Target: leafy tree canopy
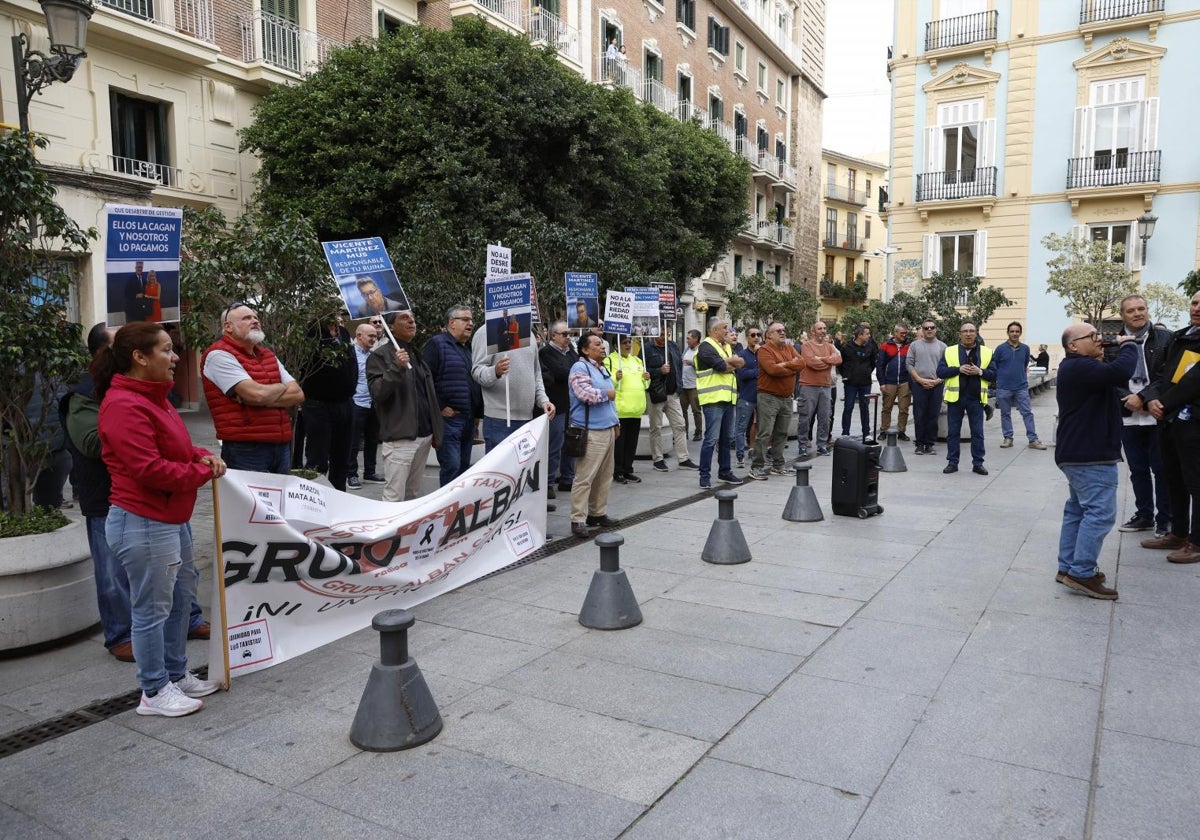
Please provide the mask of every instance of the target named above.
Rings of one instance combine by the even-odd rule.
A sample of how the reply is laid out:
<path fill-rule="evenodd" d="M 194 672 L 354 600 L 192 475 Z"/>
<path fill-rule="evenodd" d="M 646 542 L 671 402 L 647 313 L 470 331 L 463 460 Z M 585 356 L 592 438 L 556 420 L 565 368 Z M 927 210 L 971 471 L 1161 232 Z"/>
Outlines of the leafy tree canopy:
<path fill-rule="evenodd" d="M 1185 321 L 1189 306 L 1189 296 L 1183 294 L 1166 283 L 1146 283 L 1140 292 L 1146 300 L 1148 312 L 1152 322 L 1157 323 L 1161 322 L 1169 326 L 1177 325 Z"/>
<path fill-rule="evenodd" d="M 35 148 L 45 149 L 46 139 L 15 131 L 0 137 L 0 275 L 0 372 L 5 380 L 0 390 L 0 458 L 5 478 L 4 496 L 9 513 L 20 515 L 30 512 L 32 483 L 50 452 L 48 423 L 57 425 L 57 397 L 67 383 L 82 372 L 86 362 L 80 325 L 68 322 L 66 315 L 70 292 L 68 261 L 72 255 L 86 251 L 97 231 L 80 229 L 55 200 L 55 190 L 35 156 Z"/>
<path fill-rule="evenodd" d="M 735 323 L 740 327 L 759 326 L 765 329 L 773 320 L 778 320 L 787 328 L 790 335 L 797 336 L 815 320 L 819 306 L 817 301 L 810 291 L 802 287 L 777 288 L 761 274 L 739 277 L 735 288 L 726 293 L 729 312 Z"/>
<path fill-rule="evenodd" d="M 1138 292 L 1137 283 L 1123 263 L 1124 246 L 1117 244 L 1112 246 L 1111 253 L 1107 242 L 1075 238 L 1069 235 L 1049 234 L 1041 239 L 1041 244 L 1055 255 L 1046 264 L 1051 269 L 1046 288 L 1064 299 L 1066 316 L 1080 318 L 1097 325 L 1101 324 L 1107 313 L 1115 311 L 1123 296 Z"/>
<path fill-rule="evenodd" d="M 449 31 L 407 26 L 391 37 L 338 50 L 320 70 L 297 86 L 274 88 L 258 106 L 255 122 L 243 133 L 243 146 L 262 159 L 260 199 L 270 213 L 286 208 L 310 218 L 322 239 L 382 235 L 422 323 L 438 323 L 448 304 L 481 302 L 486 243 L 499 241 L 513 249 L 513 270 L 533 272 L 547 315 L 561 311 L 563 271 L 598 271 L 603 286 L 643 285 L 655 279 L 672 279 L 678 284 L 702 272 L 722 255 L 745 219 L 749 166 L 696 122 L 682 123 L 636 101 L 629 92 L 588 83 L 559 64 L 553 53 L 470 18 L 460 18 Z"/>
<path fill-rule="evenodd" d="M 1200 269 L 1196 269 L 1189 272 L 1179 284 L 1179 286 L 1189 298 L 1200 290 Z"/>

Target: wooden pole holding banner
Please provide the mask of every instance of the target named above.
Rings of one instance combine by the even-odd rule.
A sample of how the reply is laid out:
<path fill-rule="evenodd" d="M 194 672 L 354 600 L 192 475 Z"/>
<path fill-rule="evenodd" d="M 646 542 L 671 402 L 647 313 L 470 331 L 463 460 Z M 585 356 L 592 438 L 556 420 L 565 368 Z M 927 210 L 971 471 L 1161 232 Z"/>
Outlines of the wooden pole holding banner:
<path fill-rule="evenodd" d="M 223 688 L 228 692 L 231 687 L 231 679 L 228 642 L 229 638 L 225 587 L 224 582 L 224 568 L 222 542 L 220 508 L 218 487 L 219 479 L 214 479 L 212 483 L 215 545 L 216 546 L 213 570 L 214 580 L 213 579 L 214 593 L 218 602 L 220 642 L 224 666 Z"/>

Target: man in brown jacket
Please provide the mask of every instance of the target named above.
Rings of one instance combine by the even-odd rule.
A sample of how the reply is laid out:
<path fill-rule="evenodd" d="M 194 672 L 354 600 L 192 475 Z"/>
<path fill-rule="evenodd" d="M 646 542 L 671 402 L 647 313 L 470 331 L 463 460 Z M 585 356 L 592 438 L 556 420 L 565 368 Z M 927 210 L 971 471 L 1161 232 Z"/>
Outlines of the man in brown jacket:
<path fill-rule="evenodd" d="M 794 473 L 794 469 L 786 465 L 783 452 L 787 439 L 787 432 L 792 413 L 792 397 L 797 373 L 803 369 L 803 360 L 787 339 L 786 330 L 780 322 L 772 322 L 765 333 L 766 342 L 758 349 L 759 374 L 757 379 L 758 401 L 758 435 L 755 443 L 749 477 L 756 480 L 765 480 L 769 476 L 765 464 L 764 451 L 769 444 L 772 464 L 770 474 L 785 476 Z"/>
<path fill-rule="evenodd" d="M 830 390 L 834 368 L 842 363 L 841 354 L 828 338 L 827 325 L 819 320 L 812 327 L 809 339 L 802 344 L 800 354 L 802 365 L 800 376 L 799 412 L 797 430 L 800 457 L 808 457 L 808 435 L 809 419 L 815 411 L 817 419 L 817 455 L 831 455 L 831 450 L 825 443 L 830 437 L 831 410 L 830 405 Z"/>

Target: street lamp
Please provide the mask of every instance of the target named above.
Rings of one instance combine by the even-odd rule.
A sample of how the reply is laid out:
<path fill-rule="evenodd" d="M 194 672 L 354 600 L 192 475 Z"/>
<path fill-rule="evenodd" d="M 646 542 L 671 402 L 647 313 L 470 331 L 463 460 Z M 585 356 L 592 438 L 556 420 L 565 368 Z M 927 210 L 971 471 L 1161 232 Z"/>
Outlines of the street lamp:
<path fill-rule="evenodd" d="M 1136 219 L 1138 235 L 1142 243 L 1142 264 L 1144 265 L 1146 261 L 1147 247 L 1148 240 L 1153 236 L 1157 220 L 1157 217 L 1147 213 Z"/>
<path fill-rule="evenodd" d="M 49 55 L 30 48 L 28 38 L 23 34 L 12 36 L 12 41 L 20 128 L 25 134 L 29 132 L 28 106 L 33 96 L 43 88 L 57 81 L 66 82 L 71 79 L 81 60 L 85 57 L 86 33 L 88 22 L 94 11 L 91 0 L 39 0 L 46 22 L 51 47 Z"/>
<path fill-rule="evenodd" d="M 882 256 L 885 260 L 884 302 L 890 302 L 892 295 L 891 256 L 902 249 L 895 246 L 885 246 L 877 249 L 873 254 L 875 256 Z"/>

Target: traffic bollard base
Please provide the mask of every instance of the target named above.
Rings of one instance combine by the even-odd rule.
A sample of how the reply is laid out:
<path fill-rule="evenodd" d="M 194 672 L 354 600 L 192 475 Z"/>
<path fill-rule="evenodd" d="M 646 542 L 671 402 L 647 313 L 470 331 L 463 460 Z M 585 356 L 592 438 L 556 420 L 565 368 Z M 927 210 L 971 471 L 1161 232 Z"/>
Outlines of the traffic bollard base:
<path fill-rule="evenodd" d="M 711 564 L 730 565 L 749 562 L 752 558 L 749 547 L 739 523 L 737 519 L 716 519 L 713 524 L 701 555 L 702 560 Z"/>
<path fill-rule="evenodd" d="M 643 619 L 639 605 L 624 570 L 618 569 L 614 571 L 597 570 L 594 574 L 578 618 L 580 624 L 591 629 L 606 630 L 626 629 L 640 624 Z"/>
<path fill-rule="evenodd" d="M 368 751 L 383 752 L 409 749 L 428 742 L 441 733 L 443 722 L 432 695 L 415 660 L 410 658 L 400 665 L 385 665 L 379 662 L 374 664 L 354 718 L 350 733 L 350 741 L 357 748 Z"/>

